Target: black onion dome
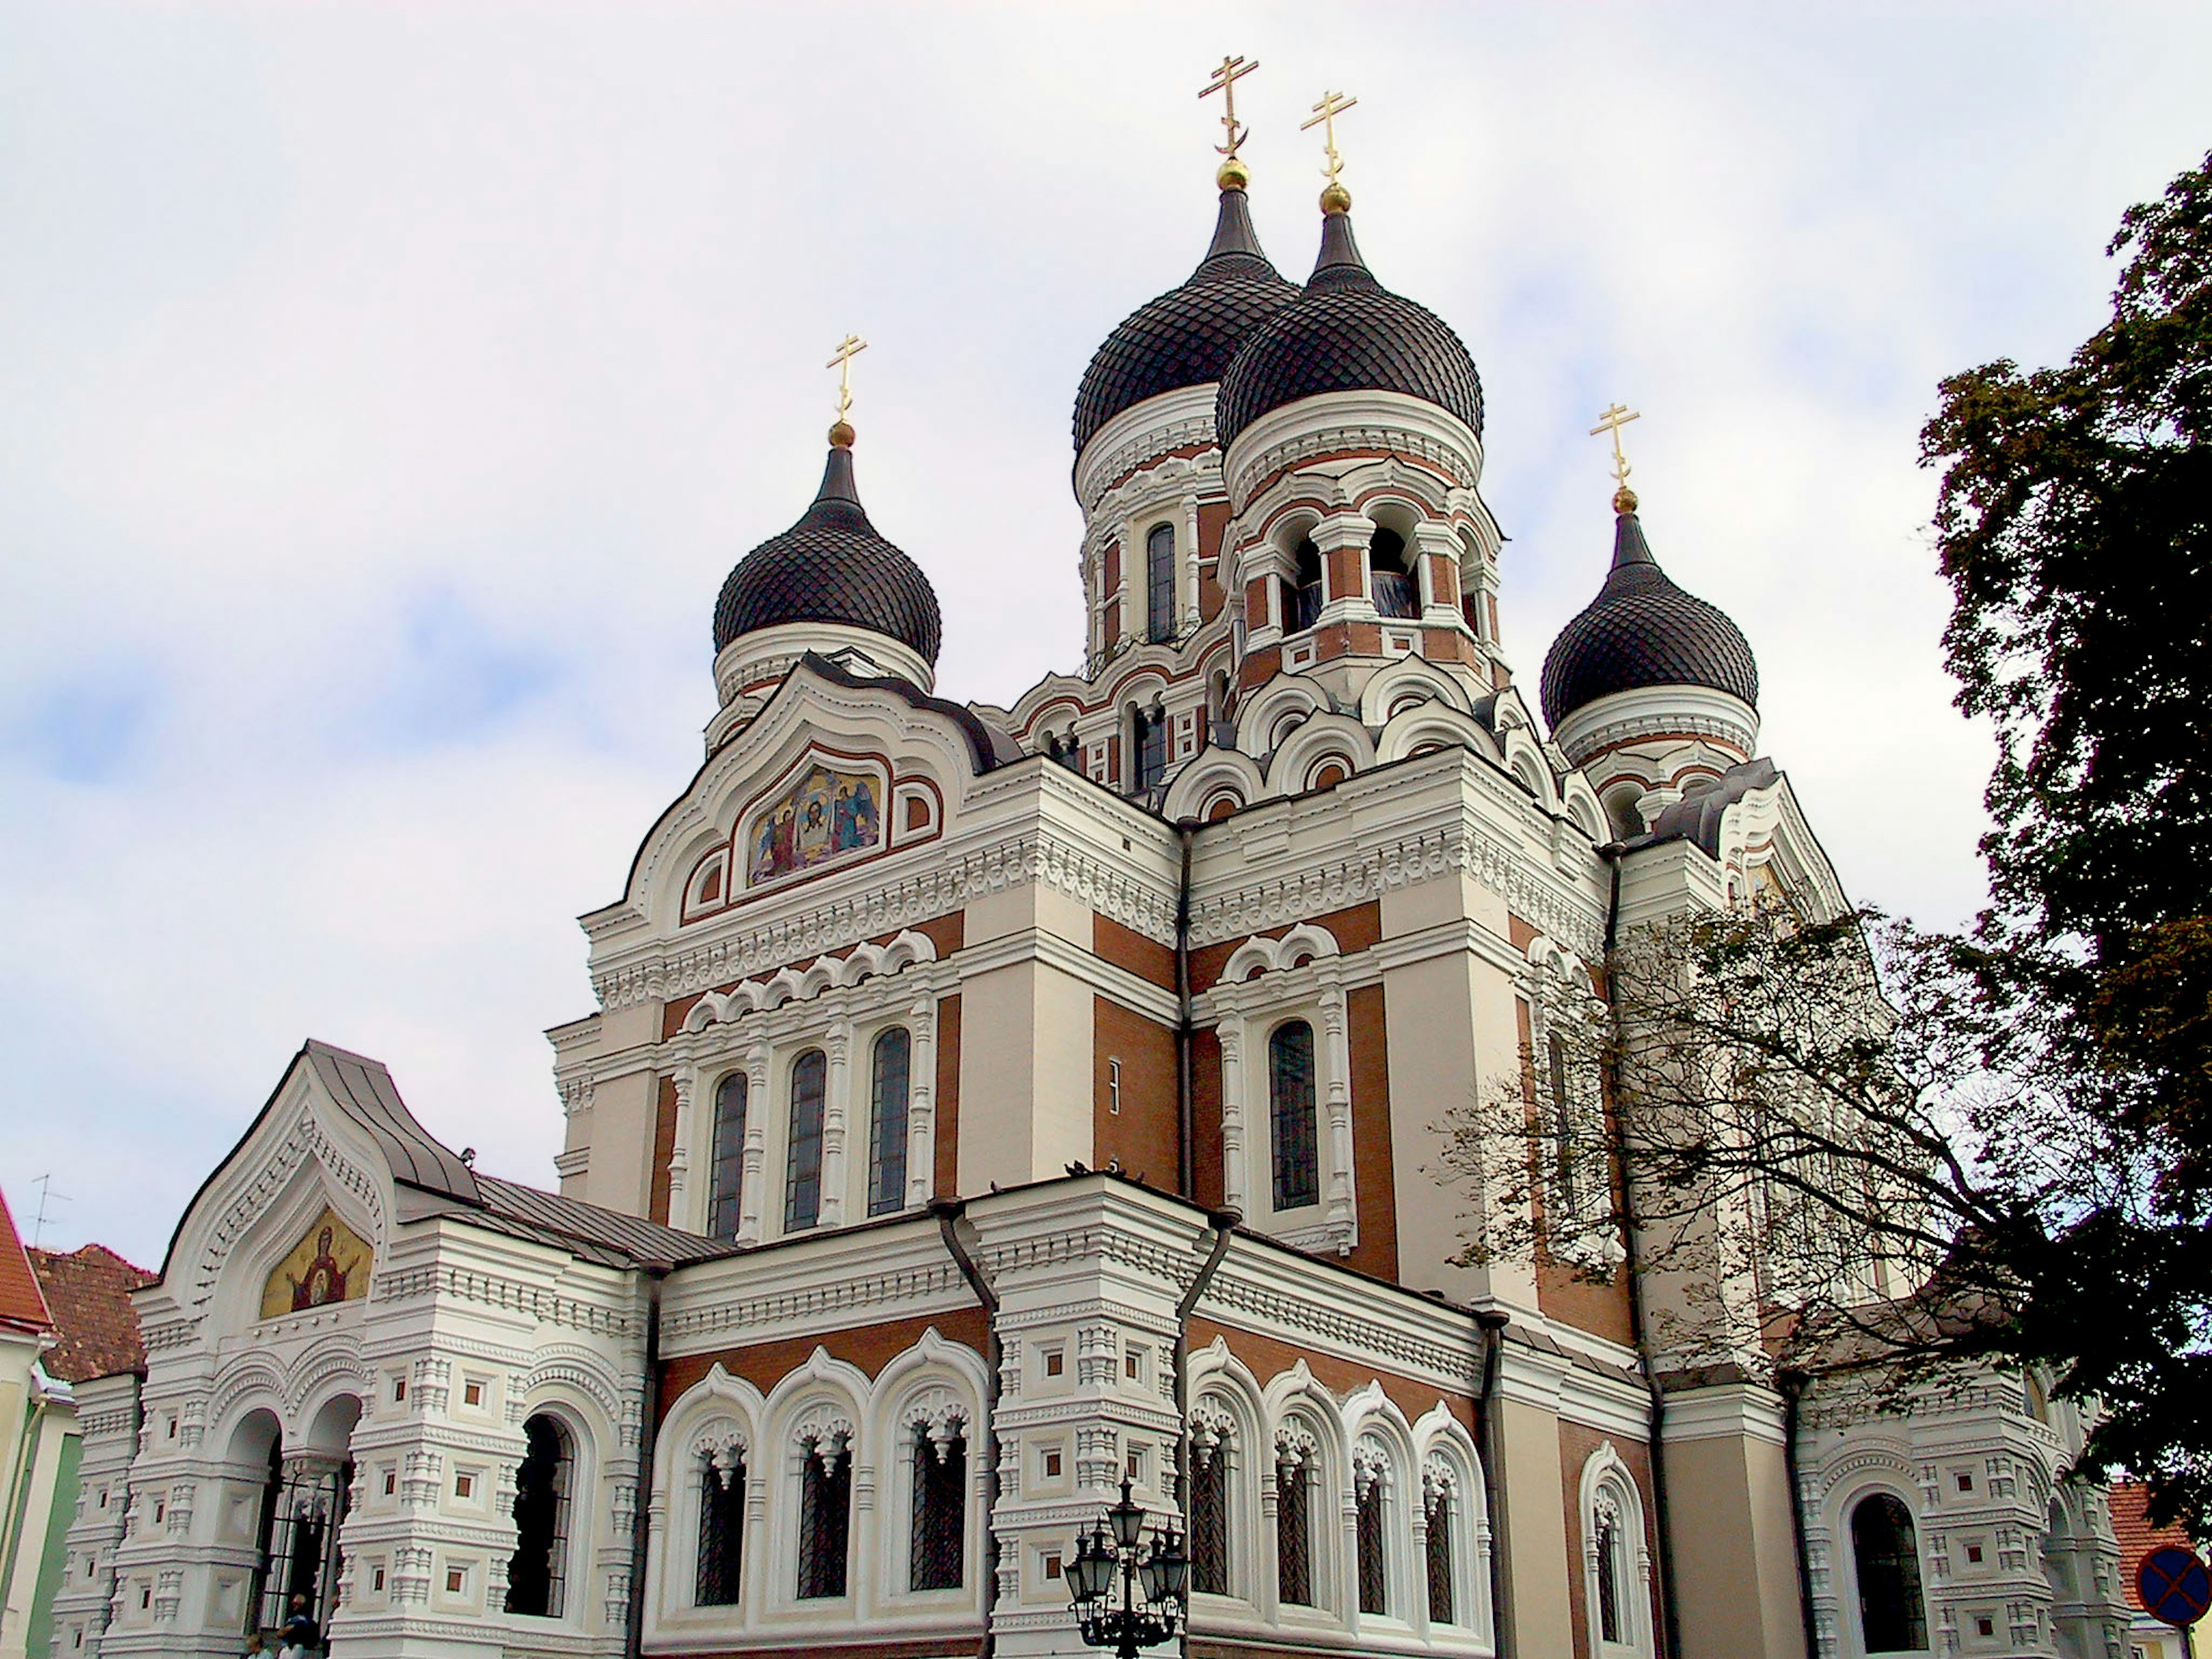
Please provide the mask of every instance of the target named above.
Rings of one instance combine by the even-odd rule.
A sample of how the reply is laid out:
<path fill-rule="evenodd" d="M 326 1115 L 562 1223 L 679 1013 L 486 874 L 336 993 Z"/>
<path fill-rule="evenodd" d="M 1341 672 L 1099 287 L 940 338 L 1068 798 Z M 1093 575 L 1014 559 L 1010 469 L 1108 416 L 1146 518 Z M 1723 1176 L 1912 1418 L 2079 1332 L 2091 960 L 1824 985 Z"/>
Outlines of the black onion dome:
<path fill-rule="evenodd" d="M 858 499 L 849 447 L 832 447 L 817 498 L 790 529 L 763 543 L 738 562 L 721 588 L 714 617 L 714 639 L 717 653 L 744 634 L 791 623 L 837 623 L 863 629 L 902 642 L 934 665 L 941 642 L 941 617 L 936 597 L 927 578 L 903 552 L 877 533 Z"/>
<path fill-rule="evenodd" d="M 1564 627 L 1545 659 L 1541 678 L 1541 701 L 1547 721 L 1555 732 L 1566 717 L 1601 698 L 1620 692 L 1656 686 L 1696 685 L 1723 692 L 1756 708 L 1759 671 L 1742 630 L 1719 608 L 1680 589 L 1666 576 L 1650 553 L 1635 512 L 1619 514 L 1613 565 L 1595 600 Z"/>
<path fill-rule="evenodd" d="M 1279 273 L 1260 249 L 1243 189 L 1224 189 L 1214 240 L 1189 279 L 1132 313 L 1098 349 L 1084 374 L 1074 408 L 1073 434 L 1078 454 L 1109 421 L 1140 402 L 1170 391 L 1215 382 L 1253 324 L 1296 299 L 1299 288 Z"/>
<path fill-rule="evenodd" d="M 1357 248 L 1348 212 L 1326 213 L 1320 256 L 1301 297 L 1254 329 L 1221 379 L 1216 409 L 1217 438 L 1223 447 L 1263 414 L 1313 395 L 1340 391 L 1378 390 L 1398 392 L 1430 402 L 1462 419 L 1479 438 L 1483 429 L 1482 392 L 1472 356 L 1454 331 L 1425 307 L 1382 288 L 1365 266 Z"/>

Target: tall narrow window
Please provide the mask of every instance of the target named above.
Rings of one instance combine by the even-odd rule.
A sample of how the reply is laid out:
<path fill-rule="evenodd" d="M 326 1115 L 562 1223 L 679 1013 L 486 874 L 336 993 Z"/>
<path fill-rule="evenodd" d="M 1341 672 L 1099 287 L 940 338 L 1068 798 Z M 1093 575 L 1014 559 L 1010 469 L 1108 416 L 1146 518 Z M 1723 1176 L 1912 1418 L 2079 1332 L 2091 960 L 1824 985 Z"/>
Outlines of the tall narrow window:
<path fill-rule="evenodd" d="M 1566 1047 L 1562 1034 L 1553 1030 L 1547 1038 L 1548 1082 L 1554 1139 L 1555 1190 L 1560 1211 L 1559 1221 L 1566 1222 L 1577 1215 L 1581 1204 L 1577 1184 L 1577 1163 L 1574 1136 L 1575 1127 Z"/>
<path fill-rule="evenodd" d="M 918 1591 L 959 1589 L 963 1582 L 967 1478 L 967 1447 L 963 1425 L 946 1425 L 946 1431 L 933 1435 L 929 1425 L 916 1424 L 912 1450 L 913 1502 L 910 1551 L 910 1589 Z"/>
<path fill-rule="evenodd" d="M 1165 774 L 1167 754 L 1167 716 L 1164 710 L 1157 708 L 1148 712 L 1140 707 L 1131 708 L 1131 742 L 1133 761 L 1131 793 L 1142 795 L 1157 787 Z"/>
<path fill-rule="evenodd" d="M 790 1122 L 785 1226 L 787 1232 L 817 1225 L 820 1212 L 826 1060 L 822 1050 L 811 1048 L 798 1058 L 791 1071 Z"/>
<path fill-rule="evenodd" d="M 1929 1646 L 1915 1528 L 1910 1513 L 1898 1497 L 1881 1492 L 1862 1500 L 1852 1511 L 1851 1528 L 1863 1646 L 1869 1654 L 1923 1651 Z"/>
<path fill-rule="evenodd" d="M 1295 580 L 1285 593 L 1285 631 L 1290 634 L 1314 627 L 1324 602 L 1322 562 L 1319 550 L 1310 538 L 1300 540 L 1295 551 Z"/>
<path fill-rule="evenodd" d="M 1313 1606 L 1312 1498 L 1314 1450 L 1288 1439 L 1278 1439 L 1276 1474 L 1277 1498 L 1276 1523 L 1278 1598 L 1283 1605 Z"/>
<path fill-rule="evenodd" d="M 1622 1593 L 1621 1534 L 1618 1518 L 1609 1509 L 1601 1508 L 1595 1520 L 1595 1547 L 1600 1639 L 1609 1644 L 1623 1642 Z"/>
<path fill-rule="evenodd" d="M 570 1492 L 574 1477 L 574 1457 L 567 1433 L 556 1419 L 541 1413 L 524 1423 L 526 1453 L 516 1473 L 513 1516 L 517 1528 L 518 1545 L 509 1564 L 505 1610 L 509 1613 L 558 1619 L 563 1609 Z"/>
<path fill-rule="evenodd" d="M 1225 1427 L 1206 1426 L 1193 1437 L 1190 1516 L 1191 1588 L 1199 1593 L 1228 1595 L 1228 1495 L 1229 1435 Z"/>
<path fill-rule="evenodd" d="M 1171 641 L 1176 635 L 1175 532 L 1171 526 L 1164 523 L 1151 529 L 1146 540 L 1148 637 L 1156 643 Z"/>
<path fill-rule="evenodd" d="M 729 1240 L 736 1236 L 741 1216 L 741 1189 L 749 1084 L 741 1072 L 722 1079 L 714 1095 L 711 1150 L 710 1232 L 714 1237 Z"/>
<path fill-rule="evenodd" d="M 702 1607 L 736 1605 L 740 1596 L 746 1486 L 744 1447 L 732 1441 L 700 1455 L 700 1524 L 695 1604 Z"/>
<path fill-rule="evenodd" d="M 1362 1613 L 1381 1615 L 1389 1612 L 1388 1570 L 1384 1510 L 1386 1464 L 1377 1451 L 1367 1450 L 1354 1461 L 1355 1530 L 1359 1609 Z"/>
<path fill-rule="evenodd" d="M 1373 601 L 1379 613 L 1387 617 L 1410 619 L 1420 616 L 1418 581 L 1409 570 L 1403 536 L 1387 527 L 1379 527 L 1370 539 L 1369 556 L 1370 576 Z"/>
<path fill-rule="evenodd" d="M 850 1516 L 851 1456 L 842 1436 L 805 1443 L 801 1481 L 797 1596 L 801 1599 L 842 1597 L 846 1593 Z"/>
<path fill-rule="evenodd" d="M 1449 1625 L 1455 1622 L 1452 1542 L 1454 1482 L 1448 1468 L 1432 1464 L 1425 1475 L 1422 1492 L 1426 1530 L 1425 1548 L 1428 1616 L 1431 1625 Z"/>
<path fill-rule="evenodd" d="M 1317 1203 L 1319 1195 L 1314 1033 L 1309 1023 L 1297 1019 L 1278 1028 L 1269 1040 L 1269 1066 L 1273 1200 L 1275 1209 L 1282 1211 Z"/>
<path fill-rule="evenodd" d="M 880 1034 L 873 1045 L 870 1176 L 868 1212 L 872 1217 L 893 1212 L 905 1206 L 911 1039 L 905 1028 L 893 1027 Z"/>

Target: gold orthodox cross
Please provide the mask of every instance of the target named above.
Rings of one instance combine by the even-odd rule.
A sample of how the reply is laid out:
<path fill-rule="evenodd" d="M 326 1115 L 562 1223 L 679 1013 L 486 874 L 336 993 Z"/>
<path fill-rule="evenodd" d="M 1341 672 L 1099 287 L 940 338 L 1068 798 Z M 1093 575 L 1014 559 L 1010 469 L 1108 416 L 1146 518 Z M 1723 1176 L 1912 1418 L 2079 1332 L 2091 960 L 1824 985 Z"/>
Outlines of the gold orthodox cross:
<path fill-rule="evenodd" d="M 825 367 L 839 368 L 841 378 L 837 418 L 841 422 L 846 420 L 852 404 L 849 386 L 849 366 L 851 359 L 860 351 L 867 349 L 867 343 L 849 332 L 840 343 Z"/>
<path fill-rule="evenodd" d="M 1356 106 L 1357 98 L 1346 99 L 1337 92 L 1326 92 L 1323 99 L 1314 105 L 1312 118 L 1301 125 L 1301 132 L 1318 125 L 1323 126 L 1328 163 L 1323 170 L 1325 177 L 1332 186 L 1338 184 L 1343 162 L 1334 140 L 1334 117 Z"/>
<path fill-rule="evenodd" d="M 1237 124 L 1234 111 L 1233 82 L 1260 67 L 1256 59 L 1249 62 L 1241 56 L 1225 56 L 1220 65 L 1214 70 L 1207 85 L 1197 95 L 1202 100 L 1218 91 L 1224 96 L 1224 114 L 1222 120 L 1228 143 L 1216 147 L 1217 152 L 1233 161 L 1237 159 L 1238 149 L 1249 132 Z"/>
<path fill-rule="evenodd" d="M 1628 410 L 1625 406 L 1616 403 L 1601 413 L 1598 425 L 1590 429 L 1590 435 L 1610 433 L 1613 453 L 1616 486 L 1625 487 L 1631 470 L 1621 443 L 1620 428 L 1628 422 L 1641 417 L 1638 412 Z"/>

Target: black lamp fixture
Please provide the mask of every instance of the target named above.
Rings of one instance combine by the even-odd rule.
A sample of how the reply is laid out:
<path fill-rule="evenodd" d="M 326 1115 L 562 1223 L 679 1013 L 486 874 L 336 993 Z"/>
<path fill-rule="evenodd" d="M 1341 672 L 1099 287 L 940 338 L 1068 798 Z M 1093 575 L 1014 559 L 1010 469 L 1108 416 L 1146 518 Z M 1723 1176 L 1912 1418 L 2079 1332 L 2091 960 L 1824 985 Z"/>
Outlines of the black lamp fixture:
<path fill-rule="evenodd" d="M 1093 1647 L 1113 1650 L 1117 1659 L 1135 1659 L 1140 1650 L 1170 1640 L 1184 1620 L 1189 1565 L 1182 1536 L 1168 1524 L 1152 1529 L 1148 1549 L 1144 1538 L 1146 1513 L 1132 1498 L 1130 1480 L 1121 1481 L 1120 1502 L 1108 1510 L 1096 1529 L 1076 1538 L 1073 1558 L 1064 1571 L 1083 1641 Z"/>

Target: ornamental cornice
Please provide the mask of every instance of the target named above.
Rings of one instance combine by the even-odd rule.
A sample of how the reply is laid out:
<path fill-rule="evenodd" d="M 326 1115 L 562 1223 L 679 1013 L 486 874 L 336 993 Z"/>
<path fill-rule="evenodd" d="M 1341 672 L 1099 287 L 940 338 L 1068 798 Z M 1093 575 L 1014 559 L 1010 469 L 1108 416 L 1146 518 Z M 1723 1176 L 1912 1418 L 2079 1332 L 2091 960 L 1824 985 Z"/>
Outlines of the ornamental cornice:
<path fill-rule="evenodd" d="M 1478 1380 L 1480 1360 L 1471 1339 L 1468 1347 L 1458 1348 L 1422 1340 L 1400 1328 L 1370 1319 L 1357 1317 L 1228 1270 L 1217 1274 L 1200 1303 L 1200 1310 L 1217 1316 L 1228 1310 L 1302 1332 L 1335 1349 L 1393 1362 L 1396 1366 L 1452 1392 L 1468 1392 Z"/>
<path fill-rule="evenodd" d="M 1379 452 L 1426 463 L 1443 472 L 1445 487 L 1471 488 L 1481 475 L 1481 441 L 1455 417 L 1418 398 L 1378 392 L 1329 393 L 1328 408 L 1310 398 L 1263 416 L 1238 436 L 1228 458 L 1227 476 L 1232 505 L 1241 514 L 1264 480 L 1306 461 L 1364 452 Z"/>
<path fill-rule="evenodd" d="M 670 1345 L 702 1337 L 735 1335 L 757 1328 L 802 1324 L 819 1329 L 824 1316 L 849 1314 L 868 1309 L 906 1304 L 957 1292 L 966 1305 L 966 1288 L 954 1265 L 947 1262 L 912 1270 L 854 1277 L 755 1297 L 663 1314 L 664 1340 Z"/>
<path fill-rule="evenodd" d="M 1133 470 L 1111 475 L 1120 480 L 1085 507 L 1089 517 L 1085 540 L 1085 557 L 1093 557 L 1121 532 L 1124 519 L 1169 501 L 1179 501 L 1191 495 L 1219 496 L 1223 492 L 1219 451 L 1212 447 L 1210 422 L 1204 434 L 1158 446 L 1145 445 L 1148 451 L 1133 463 Z M 1206 453 L 1195 455 L 1175 453 L 1200 442 L 1209 445 Z M 1170 431 L 1186 430 L 1188 423 L 1180 423 Z"/>
<path fill-rule="evenodd" d="M 635 1334 L 634 1322 L 628 1313 L 555 1292 L 539 1285 L 442 1263 L 378 1273 L 374 1279 L 373 1297 L 379 1304 L 392 1304 L 429 1297 L 478 1304 L 532 1316 L 541 1322 L 624 1339 Z"/>
<path fill-rule="evenodd" d="M 1178 449 L 1216 447 L 1213 389 L 1209 385 L 1176 389 L 1146 399 L 1115 416 L 1094 435 L 1078 459 L 1073 482 L 1077 496 L 1087 516 L 1096 513 L 1099 501 L 1115 483 L 1147 463 Z"/>
<path fill-rule="evenodd" d="M 799 958 L 821 955 L 949 913 L 987 895 L 1031 884 L 1050 886 L 1158 943 L 1174 942 L 1175 896 L 1051 835 L 1030 832 L 963 853 L 954 850 L 940 862 L 819 907 L 605 968 L 593 975 L 593 988 L 604 1010 L 611 1011 L 642 1002 L 666 1000 L 774 969 Z"/>

